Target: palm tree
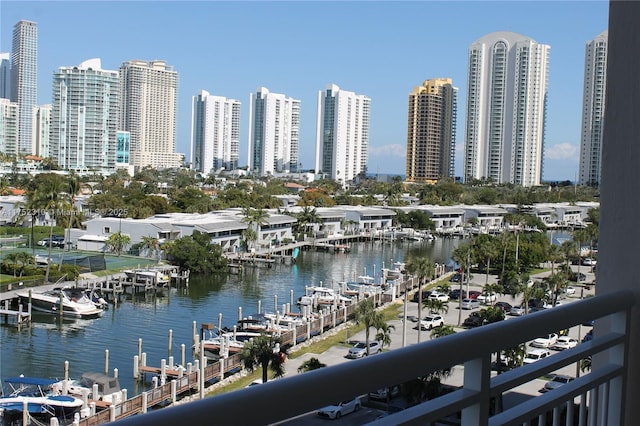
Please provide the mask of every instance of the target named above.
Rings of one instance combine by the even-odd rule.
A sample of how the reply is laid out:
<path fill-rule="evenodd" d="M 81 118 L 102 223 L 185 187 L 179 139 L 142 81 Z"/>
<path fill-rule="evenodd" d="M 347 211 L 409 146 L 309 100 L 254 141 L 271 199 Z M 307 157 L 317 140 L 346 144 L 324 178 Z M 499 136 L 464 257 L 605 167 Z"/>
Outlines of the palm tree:
<path fill-rule="evenodd" d="M 315 224 L 321 223 L 322 221 L 315 208 L 311 206 L 303 206 L 302 210 L 296 214 L 297 224 L 299 228 L 303 229 L 305 235 L 308 233 L 307 228 L 310 227 L 315 228 Z"/>
<path fill-rule="evenodd" d="M 150 236 L 142 236 L 141 240 L 143 249 L 148 249 L 150 257 L 159 260 L 157 258 L 159 246 L 159 242 L 158 238 Z"/>
<path fill-rule="evenodd" d="M 255 237 L 254 241 L 258 240 L 260 236 L 260 228 L 266 221 L 269 216 L 268 212 L 262 209 L 256 209 L 249 207 L 245 207 L 242 211 L 243 216 L 242 221 L 249 224 L 249 228 L 255 231 Z M 254 237 L 254 235 L 249 234 L 250 237 Z"/>
<path fill-rule="evenodd" d="M 298 373 L 302 373 L 326 367 L 326 364 L 320 362 L 318 358 L 313 357 L 308 360 L 302 363 L 298 369 Z"/>
<path fill-rule="evenodd" d="M 491 260 L 497 256 L 498 252 L 498 248 L 496 244 L 494 239 L 489 239 L 483 240 L 478 248 L 478 252 L 483 254 L 484 259 L 486 262 L 486 270 L 485 285 L 488 284 L 491 265 Z"/>
<path fill-rule="evenodd" d="M 262 367 L 262 380 L 265 384 L 268 380 L 268 370 L 270 367 L 275 377 L 282 377 L 285 373 L 283 363 L 286 358 L 286 354 L 280 346 L 281 342 L 280 337 L 267 334 L 262 334 L 246 342 L 240 353 L 240 357 L 245 367 L 251 372 L 258 366 Z"/>
<path fill-rule="evenodd" d="M 381 329 L 385 327 L 384 315 L 380 312 L 375 310 L 374 302 L 371 298 L 367 298 L 358 304 L 355 311 L 355 320 L 357 324 L 363 324 L 365 329 L 365 333 L 366 355 L 369 356 L 370 328 L 373 327 L 377 329 Z"/>
<path fill-rule="evenodd" d="M 441 300 L 427 298 L 427 299 L 422 302 L 423 306 L 427 309 L 432 313 L 447 313 L 449 305 L 448 303 Z"/>
<path fill-rule="evenodd" d="M 16 276 L 16 272 L 20 272 L 18 276 L 22 277 L 24 271 L 27 266 L 34 263 L 34 257 L 27 253 L 22 251 L 16 252 L 14 251 L 4 256 L 3 261 L 5 268 L 12 268 L 14 277 Z"/>
<path fill-rule="evenodd" d="M 406 266 L 408 272 L 413 275 L 417 276 L 419 285 L 418 320 L 422 319 L 421 310 L 423 298 L 422 289 L 425 279 L 429 279 L 433 275 L 435 268 L 433 263 L 427 257 L 421 257 L 410 260 Z M 421 327 L 418 327 L 418 343 L 420 342 L 421 334 Z"/>
<path fill-rule="evenodd" d="M 117 253 L 117 256 L 120 256 L 123 249 L 129 244 L 131 240 L 129 236 L 120 232 L 115 233 L 111 234 L 105 243 L 111 252 Z"/>
<path fill-rule="evenodd" d="M 34 200 L 39 208 L 45 211 L 49 215 L 50 229 L 48 251 L 48 258 L 51 259 L 51 252 L 53 237 L 53 227 L 56 220 L 56 216 L 58 212 L 63 206 L 65 202 L 62 179 L 59 175 L 52 174 L 49 178 L 43 180 L 41 186 L 35 191 Z M 52 261 L 48 261 L 45 276 L 45 282 L 48 282 L 49 273 Z"/>
<path fill-rule="evenodd" d="M 443 325 L 433 329 L 430 334 L 431 339 L 432 338 L 438 338 L 453 334 L 457 334 L 453 326 L 449 325 Z"/>
<path fill-rule="evenodd" d="M 469 285 L 471 261 L 473 257 L 473 246 L 469 243 L 462 243 L 453 250 L 452 257 L 458 264 L 462 265 L 463 277 L 466 276 L 467 290 L 469 289 Z M 459 305 L 458 320 L 458 325 L 462 324 L 462 304 L 463 296 L 462 298 L 463 290 L 462 292 L 463 279 L 460 279 L 459 284 L 460 296 L 458 300 Z"/>
<path fill-rule="evenodd" d="M 385 346 L 389 347 L 391 342 L 391 331 L 395 329 L 394 325 L 386 323 L 387 322 L 382 322 L 377 329 L 376 340 L 380 342 L 382 348 Z"/>

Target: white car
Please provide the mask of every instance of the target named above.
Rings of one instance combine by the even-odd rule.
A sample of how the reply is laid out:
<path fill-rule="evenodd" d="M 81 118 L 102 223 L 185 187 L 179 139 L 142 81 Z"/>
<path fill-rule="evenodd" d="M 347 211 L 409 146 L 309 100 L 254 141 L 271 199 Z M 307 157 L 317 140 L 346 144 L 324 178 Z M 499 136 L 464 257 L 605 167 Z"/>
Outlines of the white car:
<path fill-rule="evenodd" d="M 520 305 L 522 306 L 513 306 L 509 312 L 510 315 L 515 316 L 520 316 L 525 315 L 526 311 L 526 309 L 524 305 Z"/>
<path fill-rule="evenodd" d="M 318 416 L 326 417 L 332 419 L 337 419 L 344 415 L 357 411 L 361 408 L 361 401 L 359 397 L 349 400 L 340 402 L 334 405 L 330 405 L 322 408 L 317 411 Z"/>
<path fill-rule="evenodd" d="M 430 330 L 436 327 L 444 325 L 444 320 L 442 316 L 434 314 L 435 315 L 429 315 L 424 317 L 420 322 L 420 326 L 423 330 L 424 329 Z"/>
<path fill-rule="evenodd" d="M 478 302 L 487 304 L 491 303 L 495 303 L 497 300 L 497 294 L 492 292 L 493 293 L 484 293 L 480 294 L 477 298 Z"/>
<path fill-rule="evenodd" d="M 557 342 L 559 337 L 557 333 L 550 333 L 539 337 L 533 340 L 530 345 L 534 347 L 541 348 L 549 348 Z"/>
<path fill-rule="evenodd" d="M 366 342 L 358 342 L 351 348 L 349 350 L 347 354 L 347 358 L 355 359 L 360 358 L 367 356 L 367 346 Z M 369 350 L 368 355 L 373 355 L 378 353 L 381 351 L 382 347 L 381 343 L 378 341 L 369 341 Z"/>
<path fill-rule="evenodd" d="M 480 302 L 476 299 L 470 299 L 466 298 L 462 300 L 461 304 L 461 308 L 464 309 L 475 309 L 479 307 L 480 307 Z"/>
<path fill-rule="evenodd" d="M 573 295 L 577 292 L 576 291 L 575 287 L 571 286 L 567 286 L 569 287 L 566 287 L 565 292 L 566 295 Z"/>
<path fill-rule="evenodd" d="M 555 389 L 573 381 L 574 379 L 573 377 L 566 375 L 555 375 L 552 379 L 548 381 L 542 389 L 540 389 L 540 392 L 544 393 Z"/>
<path fill-rule="evenodd" d="M 376 400 L 386 400 L 387 397 L 394 398 L 400 394 L 400 387 L 396 385 L 391 387 L 384 387 L 377 390 L 369 393 L 369 398 Z"/>
<path fill-rule="evenodd" d="M 527 352 L 523 360 L 523 363 L 528 364 L 535 362 L 536 362 L 549 356 L 551 356 L 551 352 L 549 350 L 545 349 L 534 349 L 532 350 Z"/>
<path fill-rule="evenodd" d="M 586 266 L 595 266 L 597 263 L 598 262 L 594 259 L 590 258 L 586 258 L 581 262 Z"/>
<path fill-rule="evenodd" d="M 558 350 L 563 350 L 572 348 L 577 346 L 578 342 L 578 340 L 574 338 L 567 336 L 559 336 L 555 344 L 551 345 L 551 349 Z"/>
<path fill-rule="evenodd" d="M 429 299 L 432 300 L 436 300 L 444 302 L 448 302 L 450 297 L 446 294 L 437 292 L 433 292 L 429 295 Z"/>
<path fill-rule="evenodd" d="M 545 309 L 550 309 L 556 306 L 556 307 L 562 305 L 562 302 L 559 300 L 557 300 L 554 305 L 551 303 L 544 303 L 542 307 Z"/>

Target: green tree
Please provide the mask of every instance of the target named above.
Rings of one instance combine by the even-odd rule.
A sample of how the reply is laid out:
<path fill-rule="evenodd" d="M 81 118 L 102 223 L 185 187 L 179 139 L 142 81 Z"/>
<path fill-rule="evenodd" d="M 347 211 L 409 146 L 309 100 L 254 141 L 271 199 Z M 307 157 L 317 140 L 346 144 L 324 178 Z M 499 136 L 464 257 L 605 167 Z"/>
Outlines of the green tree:
<path fill-rule="evenodd" d="M 182 237 L 164 244 L 163 248 L 169 259 L 183 270 L 189 270 L 194 273 L 207 274 L 222 272 L 226 271 L 227 267 L 227 260 L 222 254 L 222 250 L 220 245 L 211 243 L 209 235 L 196 230 L 189 236 Z"/>
<path fill-rule="evenodd" d="M 435 328 L 431 331 L 430 336 L 433 340 L 433 338 L 438 338 L 453 334 L 457 334 L 453 326 L 449 325 L 444 325 Z"/>
<path fill-rule="evenodd" d="M 13 270 L 14 278 L 17 274 L 21 278 L 26 268 L 31 265 L 34 265 L 34 257 L 29 254 L 29 253 L 21 251 L 14 251 L 5 255 L 2 261 L 3 265 L 3 269 L 8 270 Z"/>
<path fill-rule="evenodd" d="M 262 380 L 265 384 L 268 380 L 268 370 L 271 369 L 275 377 L 282 377 L 285 373 L 283 364 L 286 357 L 286 352 L 280 347 L 281 341 L 280 337 L 267 334 L 262 334 L 246 342 L 240 353 L 240 357 L 245 368 L 252 372 L 258 366 L 262 368 Z"/>
<path fill-rule="evenodd" d="M 418 278 L 419 291 L 418 316 L 419 320 L 422 319 L 422 312 L 421 312 L 423 297 L 423 286 L 425 282 L 428 282 L 433 275 L 435 270 L 434 264 L 427 257 L 417 257 L 410 260 L 406 266 L 407 271 Z M 418 343 L 420 342 L 421 334 L 421 327 L 418 327 Z"/>
<path fill-rule="evenodd" d="M 472 261 L 474 254 L 473 245 L 470 243 L 461 243 L 453 250 L 452 255 L 453 260 L 457 262 L 461 267 L 463 273 L 462 277 L 466 278 L 467 290 L 469 289 L 470 272 Z M 463 292 L 462 287 L 464 279 L 460 279 L 459 284 L 460 296 L 458 300 L 459 305 L 458 320 L 458 327 L 462 322 L 462 302 L 463 298 L 462 296 Z"/>
<path fill-rule="evenodd" d="M 312 357 L 306 361 L 301 364 L 298 368 L 298 373 L 302 373 L 326 367 L 326 364 L 320 362 L 318 358 Z"/>
<path fill-rule="evenodd" d="M 381 342 L 381 347 L 385 346 L 389 347 L 391 343 L 391 331 L 395 329 L 395 326 L 382 321 L 377 327 L 376 340 Z"/>
<path fill-rule="evenodd" d="M 121 232 L 117 232 L 111 234 L 108 238 L 105 243 L 110 251 L 117 254 L 117 256 L 120 256 L 124 248 L 130 243 L 131 239 L 129 235 L 123 234 Z"/>
<path fill-rule="evenodd" d="M 376 311 L 373 300 L 371 298 L 367 298 L 356 305 L 355 316 L 355 320 L 357 324 L 363 324 L 365 329 L 365 343 L 367 348 L 366 353 L 367 357 L 369 354 L 370 328 L 381 329 L 385 327 L 384 315 L 380 312 Z"/>

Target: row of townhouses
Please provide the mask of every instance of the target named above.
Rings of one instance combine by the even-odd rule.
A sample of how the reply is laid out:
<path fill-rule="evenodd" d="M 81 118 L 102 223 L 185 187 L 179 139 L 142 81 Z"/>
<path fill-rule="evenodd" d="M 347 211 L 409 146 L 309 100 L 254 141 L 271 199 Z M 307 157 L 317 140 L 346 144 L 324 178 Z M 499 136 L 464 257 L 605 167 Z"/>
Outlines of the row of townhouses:
<path fill-rule="evenodd" d="M 158 214 L 145 219 L 138 219 L 111 217 L 91 217 L 85 223 L 86 230 L 71 229 L 67 239 L 78 249 L 94 251 L 106 251 L 105 241 L 114 233 L 121 233 L 130 237 L 130 245 L 140 243 L 145 236 L 164 242 L 191 235 L 195 230 L 209 235 L 212 242 L 221 246 L 224 252 L 235 252 L 241 249 L 244 231 L 252 225 L 257 232 L 257 239 L 252 245 L 256 248 L 265 248 L 288 241 L 294 241 L 302 236 L 294 234 L 297 213 L 303 209 L 299 206 L 289 206 L 283 209 L 267 210 L 268 216 L 262 224 L 250 224 L 245 221 L 241 209 L 230 209 L 203 214 L 185 213 L 174 213 Z M 303 233 L 311 237 L 339 237 L 343 235 L 374 235 L 378 232 L 393 229 L 396 211 L 407 213 L 415 210 L 424 212 L 434 222 L 437 233 L 445 233 L 461 229 L 471 229 L 477 233 L 488 233 L 516 225 L 506 223 L 505 215 L 515 212 L 518 205 L 466 205 L 448 206 L 412 205 L 393 209 L 373 206 L 340 206 L 315 209 L 319 222 L 307 224 Z M 583 225 L 589 209 L 598 208 L 598 203 L 582 202 L 574 204 L 566 203 L 538 204 L 529 207 L 529 213 L 535 215 L 550 228 L 557 227 L 573 227 Z M 0 223 L 12 223 L 14 217 L 3 212 L 15 212 L 20 202 L 20 196 L 0 197 Z M 52 219 L 46 215 L 35 217 L 36 225 L 48 225 Z M 31 216 L 25 216 L 23 225 L 30 226 Z"/>

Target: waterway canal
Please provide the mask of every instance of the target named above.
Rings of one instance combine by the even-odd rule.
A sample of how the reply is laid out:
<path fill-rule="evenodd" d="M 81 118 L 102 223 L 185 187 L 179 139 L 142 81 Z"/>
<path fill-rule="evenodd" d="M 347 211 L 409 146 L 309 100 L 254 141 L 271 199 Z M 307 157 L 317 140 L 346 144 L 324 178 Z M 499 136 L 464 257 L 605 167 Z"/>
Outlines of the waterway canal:
<path fill-rule="evenodd" d="M 362 275 L 379 275 L 382 265 L 389 267 L 393 261 L 406 261 L 410 255 L 427 256 L 437 263 L 452 264 L 451 253 L 460 240 L 456 239 L 438 239 L 430 242 L 354 243 L 350 253 L 302 251 L 294 265 L 279 264 L 270 269 L 247 269 L 243 275 L 229 275 L 225 277 L 191 276 L 189 288 L 169 289 L 162 295 L 147 294 L 129 298 L 116 306 L 112 306 L 101 318 L 90 320 L 65 320 L 61 323 L 58 317 L 44 314 L 35 315 L 32 325 L 19 330 L 13 321 L 0 326 L 0 379 L 21 374 L 27 376 L 63 378 L 65 359 L 70 362 L 70 377 L 75 378 L 88 371 L 104 372 L 105 366 L 105 350 L 109 351 L 109 372 L 118 367 L 121 386 L 129 390 L 129 395 L 137 394 L 143 390 L 141 385 L 133 380 L 133 358 L 138 352 L 138 340 L 142 339 L 148 365 L 159 366 L 162 359 L 172 355 L 180 362 L 180 345 L 186 344 L 186 362 L 193 361 L 191 350 L 193 322 L 199 327 L 203 323 L 217 323 L 221 313 L 223 326 L 233 326 L 238 318 L 238 308 L 242 307 L 243 317 L 257 313 L 259 300 L 263 311 L 273 312 L 277 297 L 278 308 L 290 301 L 292 289 L 295 299 L 304 294 L 305 285 L 319 285 L 321 280 L 325 285 Z M 169 349 L 169 330 L 172 330 L 172 345 Z"/>

